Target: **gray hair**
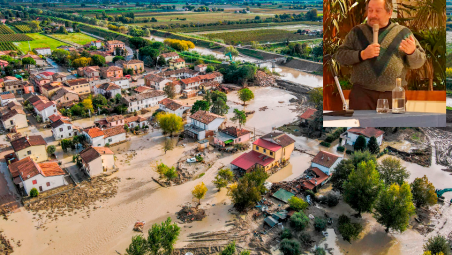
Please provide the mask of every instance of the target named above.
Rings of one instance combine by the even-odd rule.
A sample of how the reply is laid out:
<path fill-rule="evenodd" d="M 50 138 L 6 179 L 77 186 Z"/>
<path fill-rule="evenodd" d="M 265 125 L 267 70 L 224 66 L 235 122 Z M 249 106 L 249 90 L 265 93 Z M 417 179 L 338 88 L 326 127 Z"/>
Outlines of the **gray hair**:
<path fill-rule="evenodd" d="M 383 0 L 384 2 L 384 8 L 388 13 L 392 11 L 393 9 L 393 5 L 392 0 Z M 366 10 L 368 9 L 368 5 L 371 0 L 367 0 L 369 1 L 366 1 Z"/>

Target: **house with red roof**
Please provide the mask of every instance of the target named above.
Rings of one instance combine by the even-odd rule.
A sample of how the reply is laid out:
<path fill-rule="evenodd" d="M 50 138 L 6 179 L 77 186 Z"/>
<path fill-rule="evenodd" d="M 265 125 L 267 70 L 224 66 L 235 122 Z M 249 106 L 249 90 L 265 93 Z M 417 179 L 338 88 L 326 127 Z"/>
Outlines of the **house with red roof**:
<path fill-rule="evenodd" d="M 184 114 L 187 114 L 188 112 L 191 108 L 192 107 L 188 105 L 184 105 L 181 102 L 167 98 L 163 99 L 164 100 L 159 101 L 159 109 L 166 112 L 174 114 L 180 117 L 184 117 Z"/>
<path fill-rule="evenodd" d="M 43 100 L 39 100 L 38 102 L 32 103 L 34 107 L 34 112 L 35 110 L 36 114 L 40 115 L 42 119 L 42 122 L 46 122 L 49 121 L 49 117 L 52 115 L 57 113 L 57 110 L 56 105 L 53 101 Z"/>
<path fill-rule="evenodd" d="M 314 115 L 317 110 L 312 108 L 308 108 L 300 117 L 299 116 L 301 124 L 308 124 L 308 121 L 312 121 L 314 119 Z"/>
<path fill-rule="evenodd" d="M 225 117 L 220 116 L 207 111 L 200 110 L 190 116 L 190 124 L 185 125 L 184 131 L 187 136 L 200 140 L 213 136 L 215 132 L 217 132 L 219 128 L 225 121 Z"/>
<path fill-rule="evenodd" d="M 285 161 L 289 160 L 294 148 L 295 140 L 286 134 L 281 132 L 271 132 L 261 137 L 252 144 L 252 151 L 243 154 L 231 162 L 232 167 L 244 171 L 249 172 L 253 171 L 257 167 L 262 167 L 266 171 L 267 171 L 275 167 L 281 166 Z"/>
<path fill-rule="evenodd" d="M 244 143 L 250 140 L 251 136 L 251 132 L 248 130 L 230 126 L 232 127 L 227 127 L 223 129 L 219 129 L 218 133 L 216 134 L 215 135 L 214 140 L 214 144 L 220 146 L 220 147 L 224 147 L 228 145 L 232 145 L 242 143 Z"/>
<path fill-rule="evenodd" d="M 51 123 L 50 125 L 52 129 L 52 133 L 55 139 L 55 140 L 59 140 L 69 138 L 71 138 L 79 134 L 79 133 L 81 129 L 80 128 L 73 125 L 70 120 L 64 119 L 60 119 L 56 121 Z"/>
<path fill-rule="evenodd" d="M 343 158 L 339 156 L 329 152 L 321 151 L 312 159 L 310 168 L 305 171 L 302 179 L 303 181 L 301 185 L 302 189 L 315 190 L 328 182 L 332 175 L 336 167 L 340 162 Z"/>
<path fill-rule="evenodd" d="M 25 191 L 25 194 L 29 195 L 32 188 L 36 188 L 40 192 L 50 190 L 62 186 L 69 184 L 64 178 L 69 174 L 59 166 L 57 162 L 47 162 L 37 163 L 33 161 L 30 157 L 26 157 L 9 165 L 8 168 L 10 172 L 13 179 L 14 184 L 18 186 L 19 189 Z"/>
<path fill-rule="evenodd" d="M 114 154 L 109 148 L 105 147 L 89 147 L 80 152 L 80 156 L 82 164 L 82 170 L 86 172 L 88 176 L 93 177 L 101 174 L 106 172 L 111 169 L 115 169 Z"/>
<path fill-rule="evenodd" d="M 27 157 L 31 157 L 34 161 L 39 162 L 48 161 L 48 155 L 46 149 L 47 144 L 41 135 L 27 136 L 19 138 L 18 139 L 11 141 L 11 145 L 14 151 L 13 157 L 9 157 L 10 160 L 13 161 L 21 160 Z"/>
<path fill-rule="evenodd" d="M 123 126 L 119 125 L 114 127 L 106 128 L 99 128 L 97 127 L 84 129 L 83 132 L 89 143 L 93 146 L 106 146 L 118 143 L 126 140 L 126 131 Z"/>
<path fill-rule="evenodd" d="M 184 90 L 191 89 L 198 89 L 201 84 L 202 84 L 202 79 L 199 77 L 201 76 L 195 76 L 195 77 L 183 79 L 180 80 L 182 84 Z"/>
<path fill-rule="evenodd" d="M 354 127 L 352 128 L 348 127 L 347 131 L 342 134 L 341 134 L 340 138 L 343 140 L 345 145 L 348 145 L 352 147 L 355 143 L 357 138 L 361 135 L 365 137 L 367 143 L 368 143 L 371 137 L 375 137 L 377 141 L 377 143 L 381 146 L 383 138 L 384 132 L 385 131 L 371 127 L 361 128 L 363 127 Z"/>
<path fill-rule="evenodd" d="M 171 70 L 175 70 L 185 68 L 185 60 L 181 58 L 175 58 L 177 59 L 172 59 L 168 61 L 169 68 L 167 69 Z"/>

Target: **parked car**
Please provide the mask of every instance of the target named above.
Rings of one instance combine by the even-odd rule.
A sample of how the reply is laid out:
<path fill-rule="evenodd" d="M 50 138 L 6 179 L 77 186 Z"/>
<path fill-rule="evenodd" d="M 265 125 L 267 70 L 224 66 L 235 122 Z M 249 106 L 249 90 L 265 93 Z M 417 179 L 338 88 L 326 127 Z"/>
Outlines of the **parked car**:
<path fill-rule="evenodd" d="M 193 163 L 197 162 L 196 158 L 194 157 L 192 158 L 187 159 L 188 164 L 189 163 Z"/>

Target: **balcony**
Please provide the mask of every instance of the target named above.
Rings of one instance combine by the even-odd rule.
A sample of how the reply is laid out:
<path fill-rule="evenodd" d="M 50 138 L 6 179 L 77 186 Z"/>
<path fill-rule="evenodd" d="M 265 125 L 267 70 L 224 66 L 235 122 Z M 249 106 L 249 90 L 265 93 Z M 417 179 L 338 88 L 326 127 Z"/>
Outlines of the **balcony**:
<path fill-rule="evenodd" d="M 191 124 L 186 124 L 184 127 L 185 131 L 188 131 L 193 133 L 198 134 L 205 131 L 204 129 Z"/>

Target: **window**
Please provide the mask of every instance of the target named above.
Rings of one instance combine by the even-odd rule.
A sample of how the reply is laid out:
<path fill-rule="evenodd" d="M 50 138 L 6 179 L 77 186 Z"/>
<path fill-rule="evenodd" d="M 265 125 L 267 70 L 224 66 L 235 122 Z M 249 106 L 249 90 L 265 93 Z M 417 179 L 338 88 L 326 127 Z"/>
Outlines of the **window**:
<path fill-rule="evenodd" d="M 63 135 L 61 135 L 61 138 L 63 138 Z"/>
<path fill-rule="evenodd" d="M 62 132 L 63 130 L 63 128 L 60 128 L 59 131 Z"/>
<path fill-rule="evenodd" d="M 54 113 L 56 113 L 56 110 L 54 110 Z"/>
<path fill-rule="evenodd" d="M 109 143 L 113 141 L 112 140 L 111 138 L 109 139 L 108 140 Z"/>
<path fill-rule="evenodd" d="M 46 184 L 48 188 L 50 186 L 50 182 L 48 182 Z"/>
<path fill-rule="evenodd" d="M 14 124 L 13 120 L 10 120 L 10 124 L 13 125 Z"/>
<path fill-rule="evenodd" d="M 273 156 L 273 152 L 270 151 L 270 155 Z"/>
<path fill-rule="evenodd" d="M 260 147 L 256 146 L 256 150 L 259 150 L 259 148 Z"/>
<path fill-rule="evenodd" d="M 37 183 L 37 180 L 33 180 L 32 183 L 34 185 L 38 184 Z"/>
<path fill-rule="evenodd" d="M 71 127 L 69 125 L 68 130 L 71 130 Z"/>
<path fill-rule="evenodd" d="M 263 149 L 263 152 L 266 153 L 266 149 Z"/>
<path fill-rule="evenodd" d="M 240 143 L 241 139 L 241 138 L 239 138 L 238 140 Z"/>
<path fill-rule="evenodd" d="M 31 151 L 27 151 L 27 154 L 30 155 L 31 155 Z"/>

